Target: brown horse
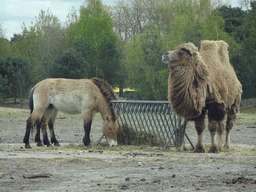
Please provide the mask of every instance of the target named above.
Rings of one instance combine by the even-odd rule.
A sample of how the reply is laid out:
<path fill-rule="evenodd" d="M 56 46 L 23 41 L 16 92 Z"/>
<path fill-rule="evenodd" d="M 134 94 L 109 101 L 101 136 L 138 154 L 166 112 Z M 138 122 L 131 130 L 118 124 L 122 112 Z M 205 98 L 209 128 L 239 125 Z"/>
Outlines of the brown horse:
<path fill-rule="evenodd" d="M 91 126 L 95 113 L 99 112 L 103 119 L 103 132 L 110 146 L 117 146 L 117 130 L 118 132 L 117 116 L 114 112 L 111 102 L 109 101 L 117 99 L 111 86 L 107 82 L 102 79 L 97 78 L 87 79 L 76 79 L 50 78 L 41 81 L 32 88 L 30 94 L 30 106 L 31 112 L 30 116 L 27 120 L 27 124 L 26 131 L 23 142 L 25 143 L 25 148 L 31 148 L 29 141 L 30 130 L 36 125 L 37 127 L 37 132 L 35 138 L 38 146 L 42 146 L 40 138 L 40 128 L 42 129 L 43 137 L 43 143 L 48 146 L 52 146 L 51 145 L 48 139 L 46 127 L 49 126 L 49 130 L 51 137 L 51 142 L 56 146 L 60 146 L 55 136 L 53 127 L 58 111 L 69 114 L 82 114 L 85 134 L 83 138 L 83 142 L 85 146 L 90 146 L 90 134 Z"/>

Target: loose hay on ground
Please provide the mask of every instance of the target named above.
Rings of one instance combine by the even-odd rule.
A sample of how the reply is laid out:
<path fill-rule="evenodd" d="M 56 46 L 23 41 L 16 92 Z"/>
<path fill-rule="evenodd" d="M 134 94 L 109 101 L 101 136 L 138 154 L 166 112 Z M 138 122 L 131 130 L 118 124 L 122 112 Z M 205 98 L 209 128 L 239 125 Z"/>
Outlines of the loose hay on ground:
<path fill-rule="evenodd" d="M 119 129 L 117 139 L 119 145 L 133 145 L 137 146 L 141 145 L 158 146 L 163 146 L 164 144 L 163 142 L 158 139 L 155 135 L 149 132 L 142 132 L 133 130 L 130 126 L 122 125 Z"/>

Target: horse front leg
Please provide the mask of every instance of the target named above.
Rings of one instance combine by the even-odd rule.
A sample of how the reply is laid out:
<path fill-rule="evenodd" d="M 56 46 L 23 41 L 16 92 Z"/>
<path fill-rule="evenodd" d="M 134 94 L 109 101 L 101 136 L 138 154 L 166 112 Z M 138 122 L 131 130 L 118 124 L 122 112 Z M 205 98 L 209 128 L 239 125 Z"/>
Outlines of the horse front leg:
<path fill-rule="evenodd" d="M 83 138 L 83 142 L 85 146 L 90 147 L 91 147 L 90 134 L 92 121 L 95 115 L 95 113 L 89 108 L 88 108 L 82 112 L 82 114 L 84 122 L 84 128 L 85 134 Z"/>
<path fill-rule="evenodd" d="M 90 147 L 91 146 L 90 143 L 91 143 L 90 138 L 91 124 L 91 122 L 87 123 L 84 123 L 84 128 L 85 134 L 83 138 L 83 141 L 84 145 Z"/>

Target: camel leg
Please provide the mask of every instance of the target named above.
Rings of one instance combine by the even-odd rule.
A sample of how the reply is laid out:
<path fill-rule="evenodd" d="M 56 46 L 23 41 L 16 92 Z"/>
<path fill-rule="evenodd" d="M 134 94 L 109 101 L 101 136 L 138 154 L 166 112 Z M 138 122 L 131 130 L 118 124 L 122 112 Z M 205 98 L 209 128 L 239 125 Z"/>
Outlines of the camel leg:
<path fill-rule="evenodd" d="M 209 117 L 209 121 L 208 128 L 210 132 L 211 140 L 211 144 L 209 152 L 213 153 L 217 153 L 219 152 L 216 141 L 216 133 L 218 125 L 218 122 L 214 120 Z"/>
<path fill-rule="evenodd" d="M 233 127 L 236 120 L 236 114 L 233 112 L 229 112 L 227 115 L 226 130 L 226 141 L 224 145 L 225 148 L 229 148 L 230 144 L 230 136 L 231 130 Z"/>
<path fill-rule="evenodd" d="M 208 117 L 209 121 L 208 128 L 210 132 L 211 140 L 211 144 L 209 152 L 216 153 L 220 152 L 219 151 L 219 150 L 216 143 L 216 133 L 218 130 L 219 140 L 219 148 L 222 143 L 223 125 L 223 123 L 222 123 L 225 117 L 225 113 L 224 104 L 220 103 L 213 103 L 209 106 L 208 111 Z"/>
<path fill-rule="evenodd" d="M 218 150 L 221 151 L 222 151 L 222 142 L 223 138 L 224 126 L 223 122 L 219 122 L 218 124 L 217 131 L 219 139 L 218 144 Z"/>
<path fill-rule="evenodd" d="M 54 130 L 53 126 L 54 128 L 54 123 L 58 112 L 57 109 L 54 109 L 54 110 L 48 124 L 49 128 L 49 130 L 51 137 L 51 143 L 52 143 L 56 146 L 60 146 L 59 142 L 58 141 L 55 136 Z"/>
<path fill-rule="evenodd" d="M 199 153 L 204 153 L 205 151 L 203 143 L 203 132 L 205 129 L 205 112 L 200 116 L 195 119 L 194 118 L 195 126 L 198 136 L 198 143 L 196 144 L 196 148 L 194 152 Z"/>

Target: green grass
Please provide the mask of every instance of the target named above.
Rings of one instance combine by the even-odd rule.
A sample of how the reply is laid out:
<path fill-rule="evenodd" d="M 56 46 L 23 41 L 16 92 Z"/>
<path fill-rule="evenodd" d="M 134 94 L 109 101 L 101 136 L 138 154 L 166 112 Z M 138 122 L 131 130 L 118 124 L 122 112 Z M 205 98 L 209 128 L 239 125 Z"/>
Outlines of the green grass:
<path fill-rule="evenodd" d="M 10 108 L 0 107 L 0 117 L 5 118 L 11 118 L 24 117 L 28 117 L 30 112 L 28 109 L 20 109 Z"/>
<path fill-rule="evenodd" d="M 256 104 L 253 105 L 244 107 L 241 107 L 240 111 L 242 112 L 240 113 L 250 113 L 254 114 L 252 113 L 256 114 Z"/>
<path fill-rule="evenodd" d="M 238 114 L 237 117 L 237 121 L 240 122 L 238 121 L 243 122 L 252 123 L 256 123 L 256 114 L 249 113 L 245 114 L 247 113 L 241 113 L 243 114 Z"/>
<path fill-rule="evenodd" d="M 256 104 L 253 105 L 244 107 L 243 106 L 240 110 L 240 114 L 237 115 L 237 121 L 246 122 L 252 123 L 256 123 Z"/>

